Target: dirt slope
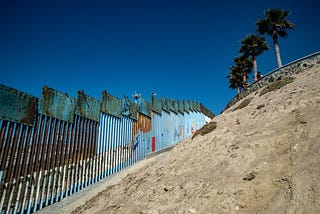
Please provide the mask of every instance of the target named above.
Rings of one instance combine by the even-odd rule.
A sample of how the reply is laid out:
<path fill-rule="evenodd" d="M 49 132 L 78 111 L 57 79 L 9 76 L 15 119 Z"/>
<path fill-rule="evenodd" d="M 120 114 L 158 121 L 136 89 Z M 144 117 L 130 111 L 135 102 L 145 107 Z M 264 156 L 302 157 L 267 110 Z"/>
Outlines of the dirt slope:
<path fill-rule="evenodd" d="M 141 169 L 130 174 L 117 183 L 108 187 L 90 200 L 83 206 L 76 208 L 72 213 L 86 213 L 90 214 L 99 213 L 320 213 L 320 66 L 295 76 L 295 81 L 278 90 L 259 96 L 260 91 L 249 96 L 253 98 L 247 107 L 233 111 L 237 105 L 212 120 L 217 123 L 216 129 L 204 136 L 200 135 L 179 144 L 170 152 L 160 155 Z"/>

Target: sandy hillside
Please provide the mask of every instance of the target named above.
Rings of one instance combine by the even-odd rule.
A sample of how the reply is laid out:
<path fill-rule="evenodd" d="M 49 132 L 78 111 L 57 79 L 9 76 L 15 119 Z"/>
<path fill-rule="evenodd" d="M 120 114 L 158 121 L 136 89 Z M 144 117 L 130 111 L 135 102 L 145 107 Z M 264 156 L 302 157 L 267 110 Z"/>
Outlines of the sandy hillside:
<path fill-rule="evenodd" d="M 233 111 L 239 104 L 213 119 L 217 124 L 216 129 L 203 136 L 199 135 L 194 138 L 178 144 L 173 150 L 157 157 L 139 170 L 128 175 L 117 183 L 108 187 L 97 195 L 86 202 L 84 206 L 76 208 L 72 213 L 86 213 L 90 214 L 99 213 L 320 213 L 320 65 L 296 76 L 293 82 L 275 91 L 259 96 L 262 89 L 249 97 L 253 97 L 249 105 L 241 109 Z"/>

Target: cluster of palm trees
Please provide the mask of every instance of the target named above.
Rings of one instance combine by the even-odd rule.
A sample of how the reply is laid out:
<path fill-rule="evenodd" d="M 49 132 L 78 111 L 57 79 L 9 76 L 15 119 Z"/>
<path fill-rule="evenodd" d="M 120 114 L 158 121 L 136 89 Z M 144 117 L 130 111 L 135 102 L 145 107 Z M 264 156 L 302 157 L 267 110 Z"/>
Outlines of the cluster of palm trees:
<path fill-rule="evenodd" d="M 241 41 L 241 46 L 239 50 L 239 56 L 233 59 L 234 65 L 230 67 L 230 71 L 227 77 L 229 80 L 229 87 L 233 89 L 237 89 L 239 94 L 245 87 L 248 83 L 248 76 L 251 72 L 253 67 L 254 73 L 254 80 L 258 80 L 257 57 L 265 51 L 269 49 L 269 47 L 266 42 L 266 38 L 261 35 L 268 34 L 272 36 L 277 63 L 279 68 L 283 66 L 282 65 L 278 42 L 278 37 L 286 37 L 287 35 L 286 29 L 294 29 L 295 25 L 291 22 L 285 19 L 289 15 L 289 11 L 284 10 L 280 8 L 273 9 L 265 10 L 263 19 L 259 19 L 256 23 L 256 30 L 258 34 L 250 34 L 246 36 L 246 38 Z"/>

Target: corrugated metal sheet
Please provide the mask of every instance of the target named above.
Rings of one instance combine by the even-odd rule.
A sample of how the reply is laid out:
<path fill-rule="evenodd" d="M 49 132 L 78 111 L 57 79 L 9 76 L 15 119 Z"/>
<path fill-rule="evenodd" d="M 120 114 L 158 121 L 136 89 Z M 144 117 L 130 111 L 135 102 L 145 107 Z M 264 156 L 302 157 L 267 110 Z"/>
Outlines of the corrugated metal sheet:
<path fill-rule="evenodd" d="M 146 100 L 142 98 L 138 98 L 137 100 L 138 112 L 145 115 L 149 117 L 151 117 L 151 103 Z"/>
<path fill-rule="evenodd" d="M 170 112 L 170 105 L 169 100 L 168 100 L 164 97 L 162 97 L 161 100 L 162 106 L 162 110 L 167 111 L 165 112 Z"/>
<path fill-rule="evenodd" d="M 189 110 L 189 105 L 188 101 L 183 101 L 184 109 L 185 112 L 188 113 L 189 113 L 190 109 Z"/>
<path fill-rule="evenodd" d="M 133 140 L 135 129 L 133 125 L 134 122 L 131 118 L 125 117 L 118 118 L 107 114 L 101 113 L 101 120 L 99 128 L 99 136 L 97 153 L 99 154 L 98 163 L 99 166 L 97 170 L 98 172 L 97 174 L 98 180 L 103 178 L 116 172 L 132 164 L 133 162 Z"/>
<path fill-rule="evenodd" d="M 32 96 L 1 84 L 0 85 L 0 117 L 1 119 L 24 124 L 34 126 L 36 117 L 38 112 L 38 98 Z"/>
<path fill-rule="evenodd" d="M 101 108 L 111 113 L 99 113 L 99 101 L 81 92 L 78 95 L 76 110 L 74 117 L 75 104 L 73 98 L 48 88 L 44 87 L 42 96 L 41 113 L 36 117 L 34 127 L 7 120 L 0 120 L 0 212 L 11 213 L 30 213 L 61 200 L 109 175 L 113 174 L 134 163 L 145 158 L 146 154 L 152 152 L 152 140 L 154 140 L 156 150 L 170 146 L 189 136 L 204 124 L 206 117 L 203 113 L 198 111 L 198 104 L 194 102 L 177 102 L 162 97 L 160 108 L 159 100 L 157 107 L 159 112 L 151 111 L 151 104 L 143 100 L 142 110 L 138 113 L 137 105 L 127 99 L 119 99 L 105 93 Z"/>
<path fill-rule="evenodd" d="M 152 96 L 152 109 L 153 111 L 159 113 L 157 114 L 161 114 L 162 112 L 162 107 L 161 100 L 158 99 L 154 96 Z"/>
<path fill-rule="evenodd" d="M 75 99 L 70 97 L 66 94 L 59 92 L 45 86 L 44 86 L 42 90 L 41 105 L 40 112 L 41 114 L 61 120 L 69 122 L 73 122 L 74 117 L 75 105 Z"/>
<path fill-rule="evenodd" d="M 101 111 L 102 112 L 106 113 L 113 116 L 120 118 L 121 116 L 121 101 L 119 98 L 112 96 L 114 95 L 109 94 L 105 91 L 103 91 L 102 94 Z"/>
<path fill-rule="evenodd" d="M 184 114 L 180 113 L 178 114 L 179 122 L 179 141 L 181 141 L 187 138 L 188 136 L 185 135 L 185 130 L 184 125 L 185 127 L 185 121 Z"/>
<path fill-rule="evenodd" d="M 193 102 L 189 100 L 188 102 L 189 106 L 189 110 L 192 112 L 194 112 L 194 109 Z"/>
<path fill-rule="evenodd" d="M 79 115 L 94 121 L 99 122 L 100 116 L 100 112 L 101 102 L 98 100 L 86 94 L 82 91 L 78 91 L 78 95 L 75 113 Z"/>
<path fill-rule="evenodd" d="M 136 120 L 138 120 L 138 110 L 137 106 L 134 102 L 130 102 L 130 118 Z"/>
<path fill-rule="evenodd" d="M 150 132 L 152 127 L 151 122 L 151 118 L 143 114 L 139 113 L 138 114 L 138 126 L 141 132 L 145 133 Z"/>
<path fill-rule="evenodd" d="M 182 114 L 184 113 L 184 102 L 180 101 L 178 101 L 178 112 Z"/>
<path fill-rule="evenodd" d="M 200 105 L 200 103 L 196 103 L 196 108 L 198 112 L 201 112 Z"/>
<path fill-rule="evenodd" d="M 130 109 L 130 101 L 128 97 L 129 96 L 123 96 L 123 98 L 121 100 L 121 113 L 123 116 L 130 117 L 131 114 Z"/>
<path fill-rule="evenodd" d="M 178 113 L 178 107 L 177 103 L 173 100 L 169 100 L 170 106 L 170 108 L 171 112 Z"/>

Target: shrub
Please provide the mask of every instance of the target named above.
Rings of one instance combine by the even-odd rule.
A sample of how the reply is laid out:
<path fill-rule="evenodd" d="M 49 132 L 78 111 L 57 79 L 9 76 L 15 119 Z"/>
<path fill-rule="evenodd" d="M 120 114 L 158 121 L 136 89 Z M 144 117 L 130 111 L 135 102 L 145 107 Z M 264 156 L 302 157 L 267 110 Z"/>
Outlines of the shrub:
<path fill-rule="evenodd" d="M 198 130 L 196 131 L 192 137 L 192 139 L 196 136 L 200 134 L 202 136 L 209 133 L 215 129 L 217 128 L 217 123 L 214 121 L 206 124 Z"/>
<path fill-rule="evenodd" d="M 232 111 L 235 111 L 239 109 L 241 109 L 249 105 L 253 98 L 253 97 L 245 99 Z"/>
<path fill-rule="evenodd" d="M 293 77 L 285 77 L 285 78 L 278 80 L 277 81 L 272 83 L 267 86 L 261 91 L 259 96 L 261 96 L 269 92 L 278 90 L 279 89 L 283 87 L 288 84 L 292 83 L 293 82 L 295 78 Z"/>

